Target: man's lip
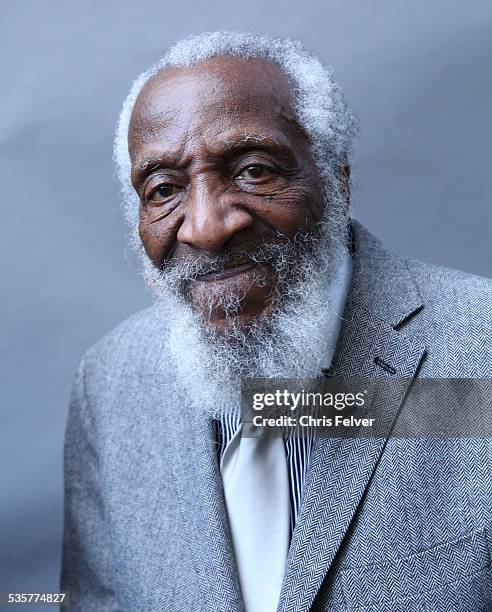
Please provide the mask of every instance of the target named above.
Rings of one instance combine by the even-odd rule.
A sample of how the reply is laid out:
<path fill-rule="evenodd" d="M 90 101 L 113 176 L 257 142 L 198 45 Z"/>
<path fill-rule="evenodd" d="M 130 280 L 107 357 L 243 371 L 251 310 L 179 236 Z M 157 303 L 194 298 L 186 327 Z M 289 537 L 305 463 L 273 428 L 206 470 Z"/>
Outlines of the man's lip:
<path fill-rule="evenodd" d="M 250 262 L 241 265 L 229 268 L 219 272 L 212 272 L 198 276 L 197 275 L 196 280 L 201 281 L 215 281 L 225 279 L 237 275 L 254 268 L 257 267 L 257 264 Z"/>

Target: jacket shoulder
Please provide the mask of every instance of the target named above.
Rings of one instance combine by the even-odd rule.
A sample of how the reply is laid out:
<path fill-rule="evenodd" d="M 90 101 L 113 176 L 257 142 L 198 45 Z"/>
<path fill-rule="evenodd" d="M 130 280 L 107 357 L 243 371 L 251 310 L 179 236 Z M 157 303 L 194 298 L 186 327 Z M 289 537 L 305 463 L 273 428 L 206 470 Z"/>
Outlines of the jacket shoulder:
<path fill-rule="evenodd" d="M 462 317 L 466 319 L 479 319 L 490 324 L 492 303 L 492 280 L 484 277 L 441 266 L 410 259 L 406 259 L 406 264 L 416 282 L 423 301 L 440 308 L 442 314 Z"/>
<path fill-rule="evenodd" d="M 84 355 L 87 359 L 100 358 L 106 355 L 125 348 L 137 347 L 155 330 L 157 323 L 162 316 L 158 307 L 156 304 L 135 313 L 123 320 L 91 346 Z"/>
<path fill-rule="evenodd" d="M 83 374 L 87 393 L 96 392 L 112 387 L 119 382 L 126 386 L 135 378 L 141 378 L 152 372 L 158 359 L 161 364 L 165 358 L 164 353 L 164 345 L 166 334 L 166 327 L 165 316 L 157 304 L 129 316 L 89 348 L 82 357 L 79 367 L 79 372 Z"/>
<path fill-rule="evenodd" d="M 444 267 L 412 260 L 405 260 L 416 284 L 424 305 L 423 311 L 430 349 L 430 358 L 429 365 L 436 376 L 449 376 L 477 378 L 492 378 L 492 280 L 479 276 Z"/>

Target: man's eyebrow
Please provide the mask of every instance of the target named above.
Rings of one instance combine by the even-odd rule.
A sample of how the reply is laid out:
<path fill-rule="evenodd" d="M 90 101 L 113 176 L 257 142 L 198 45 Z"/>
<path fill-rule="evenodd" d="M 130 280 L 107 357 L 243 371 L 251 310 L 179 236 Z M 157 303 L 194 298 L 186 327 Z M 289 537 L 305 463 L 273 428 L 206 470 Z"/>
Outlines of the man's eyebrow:
<path fill-rule="evenodd" d="M 149 173 L 158 168 L 173 167 L 176 165 L 176 158 L 171 155 L 156 153 L 142 158 L 132 163 L 132 175 L 134 175 L 140 179 L 146 177 Z"/>
<path fill-rule="evenodd" d="M 291 148 L 277 139 L 269 135 L 265 135 L 254 133 L 245 133 L 236 138 L 229 139 L 217 144 L 216 150 L 217 154 L 222 155 L 233 156 L 252 149 L 261 149 L 286 156 L 292 156 Z"/>

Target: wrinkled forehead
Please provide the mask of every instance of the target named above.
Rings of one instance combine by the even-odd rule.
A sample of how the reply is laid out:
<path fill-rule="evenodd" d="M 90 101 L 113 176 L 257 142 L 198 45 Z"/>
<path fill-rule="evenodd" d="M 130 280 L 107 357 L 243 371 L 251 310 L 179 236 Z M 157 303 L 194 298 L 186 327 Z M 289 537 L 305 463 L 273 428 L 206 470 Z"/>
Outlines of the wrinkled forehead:
<path fill-rule="evenodd" d="M 190 67 L 172 67 L 161 70 L 145 84 L 135 103 L 129 127 L 129 146 L 131 157 L 145 142 L 186 137 L 203 136 L 205 131 L 228 131 L 235 126 L 242 131 L 253 130 L 282 132 L 288 136 L 290 132 L 301 132 L 293 107 L 292 86 L 288 78 L 278 65 L 263 59 L 247 59 L 224 56 L 214 58 Z"/>

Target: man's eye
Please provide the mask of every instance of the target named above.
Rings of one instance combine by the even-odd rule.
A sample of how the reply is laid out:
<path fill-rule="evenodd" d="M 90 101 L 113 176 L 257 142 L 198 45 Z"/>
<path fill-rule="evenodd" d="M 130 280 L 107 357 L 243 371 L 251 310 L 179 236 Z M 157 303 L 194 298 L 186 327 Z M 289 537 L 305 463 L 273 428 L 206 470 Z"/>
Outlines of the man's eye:
<path fill-rule="evenodd" d="M 237 178 L 240 178 L 248 180 L 252 180 L 257 179 L 264 178 L 268 171 L 268 169 L 263 166 L 259 165 L 250 165 L 241 171 Z"/>
<path fill-rule="evenodd" d="M 156 188 L 150 196 L 150 200 L 157 201 L 166 199 L 176 194 L 179 188 L 175 185 L 170 183 L 165 183 Z"/>

